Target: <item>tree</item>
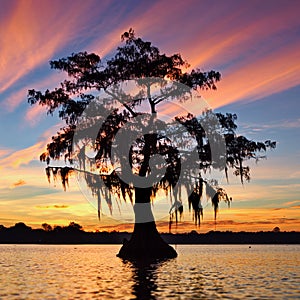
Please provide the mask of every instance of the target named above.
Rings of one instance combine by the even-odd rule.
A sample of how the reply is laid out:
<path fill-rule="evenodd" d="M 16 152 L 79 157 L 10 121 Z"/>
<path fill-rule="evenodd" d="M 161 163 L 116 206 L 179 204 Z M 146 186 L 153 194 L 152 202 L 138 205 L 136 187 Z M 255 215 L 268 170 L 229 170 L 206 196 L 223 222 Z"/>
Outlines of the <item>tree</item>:
<path fill-rule="evenodd" d="M 78 231 L 82 230 L 82 226 L 79 224 L 74 222 L 70 222 L 67 228 L 74 231 Z"/>
<path fill-rule="evenodd" d="M 21 231 L 25 231 L 28 230 L 26 231 L 32 230 L 32 228 L 28 226 L 24 223 L 23 222 L 19 222 L 17 223 L 12 227 L 11 228 Z"/>
<path fill-rule="evenodd" d="M 272 231 L 275 232 L 280 232 L 280 228 L 276 226 L 277 227 L 274 227 Z"/>
<path fill-rule="evenodd" d="M 44 223 L 43 222 L 42 227 L 44 230 L 44 231 L 48 232 L 52 231 L 52 226 L 50 224 Z"/>
<path fill-rule="evenodd" d="M 240 177 L 242 183 L 250 178 L 249 167 L 243 164 L 248 159 L 258 160 L 262 157 L 260 153 L 275 147 L 275 141 L 255 142 L 236 134 L 236 114 L 215 114 L 210 110 L 204 110 L 202 116 L 196 116 L 189 112 L 179 114 L 170 121 L 162 122 L 157 116 L 157 109 L 164 103 L 187 102 L 194 91 L 204 89 L 216 89 L 216 84 L 221 78 L 220 73 L 215 71 L 203 72 L 198 69 L 187 72 L 183 71 L 190 65 L 178 54 L 169 55 L 163 54 L 149 42 L 135 36 L 134 31 L 130 29 L 121 36 L 124 45 L 117 48 L 115 56 L 103 63 L 95 53 L 80 52 L 64 58 L 50 62 L 51 68 L 67 72 L 69 78 L 60 84 L 61 86 L 51 91 L 40 92 L 33 89 L 28 91 L 28 102 L 32 105 L 36 104 L 46 106 L 49 114 L 53 115 L 56 110 L 59 116 L 66 124 L 47 146 L 47 151 L 41 155 L 40 159 L 47 164 L 46 171 L 48 179 L 59 176 L 65 190 L 68 183 L 68 177 L 74 170 L 82 175 L 88 186 L 98 200 L 98 212 L 99 218 L 103 197 L 112 212 L 112 193 L 125 201 L 130 201 L 134 204 L 135 220 L 134 231 L 130 240 L 125 242 L 118 255 L 123 258 L 165 258 L 177 256 L 175 250 L 164 242 L 157 231 L 151 208 L 152 201 L 160 190 L 164 190 L 171 197 L 170 222 L 183 212 L 182 191 L 187 191 L 189 207 L 193 209 L 195 224 L 200 224 L 200 218 L 203 213 L 201 199 L 204 193 L 210 198 L 215 211 L 215 219 L 219 206 L 219 202 L 223 200 L 229 204 L 231 200 L 224 189 L 218 186 L 218 181 L 212 178 L 207 178 L 206 174 L 213 168 L 225 173 L 228 180 L 228 168 L 233 169 L 235 175 Z M 51 161 L 65 158 L 65 163 L 59 167 L 51 165 Z M 142 112 L 146 103 L 149 108 L 149 113 Z M 95 154 L 91 158 L 87 153 L 92 149 Z M 97 93 L 102 95 L 100 102 Z M 123 138 L 119 138 L 121 130 Z M 195 143 L 190 143 L 191 137 Z"/>

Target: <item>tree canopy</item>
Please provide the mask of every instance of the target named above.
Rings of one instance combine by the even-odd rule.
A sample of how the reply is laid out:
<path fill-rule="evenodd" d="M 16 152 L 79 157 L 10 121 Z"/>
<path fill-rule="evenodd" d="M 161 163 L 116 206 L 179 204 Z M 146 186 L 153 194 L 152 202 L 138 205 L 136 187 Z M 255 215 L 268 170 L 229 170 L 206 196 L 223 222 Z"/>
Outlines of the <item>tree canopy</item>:
<path fill-rule="evenodd" d="M 211 169 L 217 169 L 225 174 L 227 181 L 229 169 L 243 183 L 250 180 L 250 168 L 245 163 L 251 159 L 259 160 L 264 156 L 267 149 L 275 148 L 276 143 L 269 140 L 262 142 L 253 141 L 237 134 L 237 116 L 233 114 L 214 113 L 206 108 L 200 116 L 188 111 L 181 111 L 170 120 L 164 121 L 157 117 L 158 111 L 164 103 L 170 105 L 191 100 L 193 92 L 205 89 L 216 89 L 216 84 L 221 78 L 220 73 L 212 70 L 207 72 L 196 69 L 188 72 L 189 64 L 178 54 L 168 55 L 162 54 L 158 48 L 136 36 L 131 28 L 121 36 L 124 45 L 118 47 L 113 57 L 103 62 L 97 54 L 84 52 L 74 53 L 66 58 L 50 61 L 50 68 L 66 72 L 68 77 L 55 90 L 37 91 L 33 89 L 28 91 L 28 102 L 32 105 L 46 106 L 48 115 L 57 112 L 59 117 L 66 125 L 55 135 L 47 146 L 46 152 L 41 154 L 40 159 L 47 164 L 46 171 L 48 179 L 59 176 L 65 189 L 68 184 L 68 176 L 75 170 L 81 174 L 98 201 L 98 216 L 104 199 L 112 213 L 113 206 L 111 194 L 117 195 L 118 199 L 138 203 L 147 203 L 154 199 L 159 190 L 163 190 L 170 196 L 170 215 L 177 218 L 177 213 L 182 213 L 183 190 L 185 190 L 189 207 L 193 209 L 195 222 L 199 224 L 203 210 L 201 199 L 205 193 L 213 205 L 216 217 L 220 201 L 225 200 L 229 205 L 231 199 L 217 181 L 207 175 Z M 66 161 L 59 167 L 50 164 L 53 160 Z M 149 181 L 152 175 L 154 184 L 144 186 L 143 178 Z M 142 185 L 133 184 L 139 179 Z M 88 156 L 89 151 L 95 154 Z M 123 136 L 118 139 L 121 131 Z"/>

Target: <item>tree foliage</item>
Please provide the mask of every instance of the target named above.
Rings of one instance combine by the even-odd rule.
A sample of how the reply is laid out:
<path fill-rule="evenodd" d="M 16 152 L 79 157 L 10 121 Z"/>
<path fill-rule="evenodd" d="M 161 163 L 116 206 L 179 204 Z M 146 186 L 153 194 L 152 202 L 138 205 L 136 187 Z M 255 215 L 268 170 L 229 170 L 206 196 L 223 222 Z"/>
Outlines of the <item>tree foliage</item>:
<path fill-rule="evenodd" d="M 40 159 L 47 164 L 46 171 L 49 182 L 52 175 L 54 179 L 59 176 L 65 189 L 68 184 L 68 177 L 75 167 L 72 165 L 75 153 L 88 186 L 99 200 L 98 214 L 101 208 L 101 199 L 105 199 L 111 211 L 113 207 L 111 193 L 118 195 L 120 199 L 138 202 L 147 202 L 155 197 L 158 190 L 163 189 L 170 195 L 171 205 L 170 213 L 172 218 L 182 213 L 182 187 L 187 190 L 189 207 L 193 209 L 195 222 L 200 225 L 200 217 L 204 215 L 201 200 L 205 189 L 208 198 L 210 198 L 216 215 L 219 207 L 219 202 L 223 200 L 229 204 L 231 200 L 223 188 L 219 186 L 217 181 L 206 179 L 205 174 L 212 168 L 217 167 L 228 176 L 228 170 L 232 169 L 234 175 L 239 176 L 242 183 L 250 180 L 250 168 L 244 163 L 251 159 L 260 160 L 268 148 L 275 148 L 276 144 L 272 141 L 256 142 L 236 134 L 236 114 L 215 114 L 207 109 L 201 117 L 190 113 L 177 116 L 164 127 L 156 120 L 157 106 L 162 102 L 171 101 L 180 95 L 180 101 L 186 101 L 193 90 L 214 89 L 221 76 L 219 72 L 213 71 L 203 72 L 198 69 L 188 72 L 184 71 L 190 66 L 179 54 L 167 55 L 163 53 L 149 42 L 135 36 L 134 31 L 130 29 L 121 36 L 124 45 L 117 48 L 115 55 L 104 63 L 97 54 L 84 52 L 74 53 L 69 57 L 56 60 L 50 62 L 51 68 L 66 72 L 68 77 L 57 89 L 41 92 L 33 89 L 28 91 L 28 102 L 32 105 L 46 106 L 48 115 L 57 111 L 59 117 L 67 124 L 52 138 L 45 153 L 41 154 Z M 129 160 L 132 172 L 142 177 L 149 176 L 151 172 L 151 159 L 156 155 L 160 155 L 165 161 L 156 164 L 156 169 L 166 166 L 164 176 L 149 188 L 140 188 L 122 180 L 117 171 L 110 169 L 110 159 L 117 159 L 120 166 L 124 167 Z M 128 126 L 128 130 L 136 131 L 137 125 L 135 120 L 140 117 L 150 125 L 162 129 L 159 133 L 145 134 L 135 139 L 130 148 L 129 157 L 112 157 L 112 145 L 121 127 Z M 88 132 L 93 127 L 100 128 L 92 144 L 96 154 L 93 161 L 87 157 L 85 145 L 79 149 L 74 149 L 74 133 L 78 134 L 75 139 L 87 142 L 90 138 Z M 219 164 L 212 155 L 212 140 L 207 137 L 217 138 L 223 136 L 226 147 L 223 164 Z M 131 95 L 120 89 L 118 83 L 133 79 L 140 88 L 136 95 Z M 106 102 L 95 102 L 96 93 L 104 92 Z M 66 162 L 62 167 L 51 166 L 51 160 L 62 160 Z M 199 169 L 197 173 L 190 171 L 180 174 L 183 160 L 187 170 Z M 139 112 L 145 101 L 149 108 L 149 113 Z M 177 186 L 179 175 L 185 178 L 185 186 Z M 190 136 L 197 142 L 191 151 Z M 159 85 L 159 93 L 153 94 L 153 87 Z M 88 107 L 90 114 L 88 119 L 84 114 Z M 101 190 L 102 181 L 110 191 L 106 189 Z M 176 146 L 170 142 L 170 136 L 176 141 Z M 196 161 L 191 153 L 198 155 Z M 117 145 L 122 150 L 123 144 Z M 120 105 L 116 107 L 117 101 Z"/>

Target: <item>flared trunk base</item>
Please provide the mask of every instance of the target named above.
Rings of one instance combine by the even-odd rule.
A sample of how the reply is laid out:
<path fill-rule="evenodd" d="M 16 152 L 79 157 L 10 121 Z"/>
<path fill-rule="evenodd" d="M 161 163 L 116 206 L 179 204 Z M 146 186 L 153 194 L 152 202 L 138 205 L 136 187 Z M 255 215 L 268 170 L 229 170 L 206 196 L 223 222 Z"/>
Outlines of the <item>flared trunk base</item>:
<path fill-rule="evenodd" d="M 162 238 L 158 232 L 156 228 L 155 222 L 149 222 L 147 223 L 136 223 L 134 229 L 131 239 L 129 241 L 125 240 L 123 245 L 117 255 L 119 257 L 126 260 L 139 260 L 146 261 L 144 260 L 163 259 L 168 259 L 177 257 L 177 253 L 174 248 L 167 244 Z"/>

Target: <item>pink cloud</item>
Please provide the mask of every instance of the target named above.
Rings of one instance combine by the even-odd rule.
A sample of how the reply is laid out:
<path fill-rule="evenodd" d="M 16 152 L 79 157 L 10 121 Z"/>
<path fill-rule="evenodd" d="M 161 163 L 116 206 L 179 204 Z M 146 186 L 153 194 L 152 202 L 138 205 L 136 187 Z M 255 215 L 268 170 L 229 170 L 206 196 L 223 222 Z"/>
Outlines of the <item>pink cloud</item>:
<path fill-rule="evenodd" d="M 254 62 L 244 67 L 231 72 L 231 74 L 225 75 L 219 85 L 219 88 L 217 92 L 204 92 L 204 97 L 210 102 L 213 107 L 217 107 L 243 99 L 248 98 L 255 100 L 280 92 L 300 84 L 300 79 L 298 75 L 300 70 L 300 65 L 295 64 L 295 62 L 300 60 L 300 51 L 295 47 L 295 49 L 285 49 L 279 52 Z"/>
<path fill-rule="evenodd" d="M 220 69 L 223 78 L 218 85 L 218 92 L 203 92 L 204 96 L 213 108 L 247 98 L 254 100 L 285 90 L 300 84 L 299 72 L 300 50 L 300 44 L 298 40 L 289 41 L 289 37 L 300 25 L 300 20 L 298 16 L 298 4 L 295 2 L 288 6 L 282 3 L 271 9 L 266 14 L 256 9 L 253 3 L 237 3 L 235 9 L 230 11 L 230 5 L 220 5 L 216 7 L 208 7 L 209 5 L 202 4 L 202 10 L 209 9 L 209 13 L 201 15 L 197 22 L 193 22 L 195 16 L 190 8 L 182 2 L 176 2 L 171 5 L 167 2 L 161 2 L 157 3 L 142 16 L 133 21 L 138 34 L 155 36 L 152 41 L 159 39 L 172 52 L 180 50 L 182 54 L 191 64 L 191 68 L 202 67 L 215 69 L 219 65 L 227 66 L 224 70 Z M 150 18 L 155 26 L 148 27 L 148 21 Z M 174 16 L 182 15 L 182 19 L 178 17 L 174 23 Z M 184 16 L 189 15 L 189 22 Z M 161 40 L 163 35 L 166 40 Z M 161 28 L 165 29 L 161 33 Z"/>
<path fill-rule="evenodd" d="M 33 160 L 38 160 L 40 155 L 45 149 L 45 145 L 44 141 L 41 141 L 29 147 L 18 151 L 13 152 L 13 153 L 6 157 L 0 160 L 0 163 L 1 167 L 8 167 L 17 168 L 21 165 L 23 164 L 27 164 Z"/>
<path fill-rule="evenodd" d="M 290 201 L 283 203 L 284 206 L 288 206 L 296 204 L 300 204 L 300 200 L 293 200 L 295 201 Z"/>
<path fill-rule="evenodd" d="M 51 141 L 51 137 L 62 128 L 63 123 L 58 123 L 51 127 L 43 133 L 41 137 L 39 138 L 38 142 L 29 147 L 16 151 L 8 150 L 3 153 L 7 154 L 1 159 L 1 154 L 0 157 L 0 164 L 1 168 L 18 168 L 23 164 L 27 164 L 34 160 L 39 160 L 40 154 L 46 150 L 46 145 Z"/>
<path fill-rule="evenodd" d="M 0 148 L 0 159 L 6 156 L 10 153 L 13 151 L 10 149 L 4 148 Z"/>
<path fill-rule="evenodd" d="M 4 106 L 8 112 L 13 112 L 19 105 L 23 103 L 27 103 L 27 98 L 28 90 L 31 89 L 42 90 L 51 89 L 58 86 L 60 81 L 61 81 L 65 78 L 65 74 L 59 73 L 53 71 L 53 73 L 47 77 L 41 80 L 36 81 L 29 85 L 24 86 L 24 87 L 19 90 L 12 93 L 5 99 L 4 100 Z"/>
<path fill-rule="evenodd" d="M 42 117 L 46 115 L 46 111 L 45 107 L 39 105 L 35 105 L 31 107 L 27 110 L 27 111 L 25 115 L 25 121 L 31 125 L 29 126 L 34 126 L 38 124 L 38 123 L 42 118 Z"/>
<path fill-rule="evenodd" d="M 92 7 L 96 4 L 92 2 L 87 2 L 83 6 L 81 2 L 73 2 L 67 6 L 61 2 L 57 1 L 52 1 L 34 2 L 34 8 L 33 3 L 26 1 L 17 1 L 9 18 L 3 19 L 0 23 L 0 33 L 2 42 L 0 56 L 0 94 L 8 89 L 22 77 L 32 71 L 33 69 L 50 60 L 54 53 L 76 38 L 75 32 L 80 33 L 80 30 L 76 31 L 75 28 L 84 28 L 89 19 L 90 15 L 87 11 L 93 11 Z M 94 13 L 99 10 L 97 5 L 96 11 L 94 8 Z"/>

